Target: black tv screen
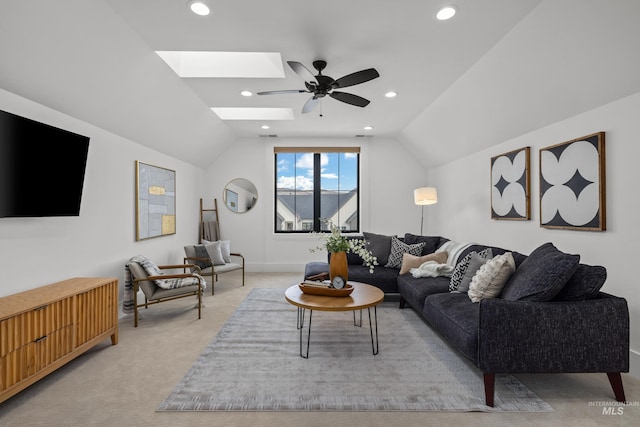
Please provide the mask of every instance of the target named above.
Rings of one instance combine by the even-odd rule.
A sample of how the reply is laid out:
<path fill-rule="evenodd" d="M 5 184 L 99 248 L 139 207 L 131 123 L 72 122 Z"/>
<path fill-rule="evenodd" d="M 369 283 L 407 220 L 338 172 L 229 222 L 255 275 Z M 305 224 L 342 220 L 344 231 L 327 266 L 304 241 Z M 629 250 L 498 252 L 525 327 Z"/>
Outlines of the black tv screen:
<path fill-rule="evenodd" d="M 89 137 L 84 136 L 7 112 L 0 110 L 0 217 L 36 217 L 59 216 L 79 216 L 89 144 Z"/>

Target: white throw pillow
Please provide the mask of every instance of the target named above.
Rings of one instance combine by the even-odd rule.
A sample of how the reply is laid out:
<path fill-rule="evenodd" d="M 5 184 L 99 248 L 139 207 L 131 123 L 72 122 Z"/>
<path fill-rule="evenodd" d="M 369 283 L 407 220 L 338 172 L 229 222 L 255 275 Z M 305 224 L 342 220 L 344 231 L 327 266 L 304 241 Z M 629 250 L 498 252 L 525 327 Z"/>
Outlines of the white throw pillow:
<path fill-rule="evenodd" d="M 231 262 L 231 259 L 230 240 L 222 240 L 220 241 L 221 245 L 221 248 L 222 256 L 226 264 Z"/>
<path fill-rule="evenodd" d="M 507 252 L 493 258 L 482 265 L 473 277 L 469 286 L 468 294 L 470 299 L 475 303 L 487 298 L 494 298 L 499 296 L 503 288 L 516 268 L 514 259 L 511 252 Z"/>
<path fill-rule="evenodd" d="M 224 265 L 225 263 L 222 253 L 221 246 L 221 241 L 215 241 L 205 245 L 206 250 L 211 260 L 214 265 Z"/>

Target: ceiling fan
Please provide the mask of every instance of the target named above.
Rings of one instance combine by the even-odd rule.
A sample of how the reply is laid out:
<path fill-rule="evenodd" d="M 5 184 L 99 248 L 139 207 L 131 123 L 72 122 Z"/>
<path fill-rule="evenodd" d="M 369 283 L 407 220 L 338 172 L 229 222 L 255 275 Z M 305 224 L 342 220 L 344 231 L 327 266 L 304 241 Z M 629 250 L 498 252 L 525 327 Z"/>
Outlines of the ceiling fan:
<path fill-rule="evenodd" d="M 306 89 L 283 90 L 260 92 L 256 94 L 261 95 L 285 94 L 290 93 L 312 93 L 313 95 L 305 104 L 301 113 L 309 113 L 315 108 L 322 98 L 327 95 L 342 102 L 359 107 L 364 107 L 368 105 L 370 101 L 362 97 L 352 94 L 335 90 L 363 83 L 379 77 L 379 73 L 373 68 L 362 70 L 342 77 L 336 80 L 328 76 L 321 74 L 328 63 L 323 60 L 315 60 L 312 65 L 319 73 L 315 76 L 301 63 L 293 61 L 287 61 L 287 63 L 305 82 Z"/>

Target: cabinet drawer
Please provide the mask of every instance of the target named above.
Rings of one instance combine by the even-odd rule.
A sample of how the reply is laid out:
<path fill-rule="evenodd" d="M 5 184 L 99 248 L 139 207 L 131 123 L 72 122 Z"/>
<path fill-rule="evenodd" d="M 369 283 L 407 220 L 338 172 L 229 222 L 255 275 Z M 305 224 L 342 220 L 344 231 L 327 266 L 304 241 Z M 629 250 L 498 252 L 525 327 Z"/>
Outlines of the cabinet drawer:
<path fill-rule="evenodd" d="M 0 358 L 0 390 L 4 390 L 38 372 L 60 358 L 73 351 L 73 324 L 68 326 L 41 337 L 11 352 Z"/>
<path fill-rule="evenodd" d="M 66 299 L 41 306 L 29 311 L 4 320 L 0 322 L 0 357 L 3 357 L 9 353 L 53 332 L 64 328 L 68 326 L 73 322 L 72 313 L 72 298 Z"/>

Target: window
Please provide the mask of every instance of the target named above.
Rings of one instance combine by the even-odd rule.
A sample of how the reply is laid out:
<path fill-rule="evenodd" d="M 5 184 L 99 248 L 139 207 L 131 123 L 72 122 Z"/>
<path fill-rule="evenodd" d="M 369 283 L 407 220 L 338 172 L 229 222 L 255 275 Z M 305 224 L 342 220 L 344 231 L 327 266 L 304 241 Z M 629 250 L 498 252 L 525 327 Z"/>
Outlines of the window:
<path fill-rule="evenodd" d="M 359 147 L 300 148 L 296 147 L 275 147 L 275 223 L 274 228 L 276 233 L 289 233 L 317 231 L 326 231 L 327 227 L 319 218 L 329 220 L 344 232 L 358 232 L 360 223 L 359 214 Z"/>

